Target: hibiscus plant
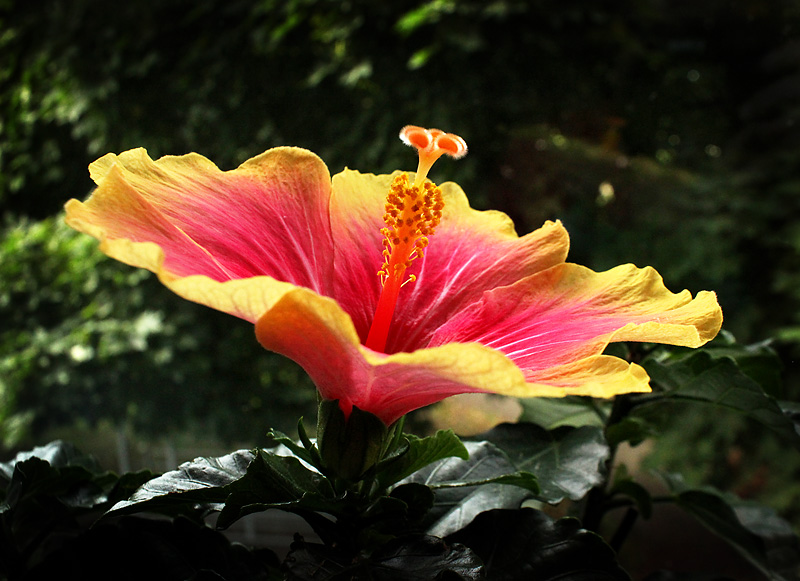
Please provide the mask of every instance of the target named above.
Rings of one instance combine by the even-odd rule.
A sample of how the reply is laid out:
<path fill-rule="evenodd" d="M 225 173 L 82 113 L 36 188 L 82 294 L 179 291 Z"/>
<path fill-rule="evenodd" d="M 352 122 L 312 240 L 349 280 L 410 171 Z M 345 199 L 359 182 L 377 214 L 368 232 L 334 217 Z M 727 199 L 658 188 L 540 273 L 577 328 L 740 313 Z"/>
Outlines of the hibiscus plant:
<path fill-rule="evenodd" d="M 260 344 L 299 363 L 318 387 L 319 405 L 315 426 L 300 418 L 297 438 L 270 430 L 271 446 L 194 460 L 161 475 L 144 472 L 113 476 L 66 443 L 54 442 L 0 465 L 1 573 L 21 579 L 67 576 L 117 578 L 346 580 L 386 579 L 631 579 L 616 557 L 638 520 L 649 518 L 660 503 L 676 504 L 734 547 L 753 570 L 771 579 L 795 579 L 798 563 L 797 540 L 789 525 L 766 507 L 743 504 L 717 489 L 689 487 L 678 474 L 661 473 L 657 493 L 615 461 L 620 445 L 637 445 L 658 431 L 649 410 L 682 402 L 744 415 L 799 447 L 796 407 L 768 396 L 761 371 L 777 364 L 768 345 L 740 346 L 721 330 L 722 313 L 713 291 L 671 293 L 654 269 L 623 265 L 601 273 L 566 262 L 569 238 L 560 221 L 520 237 L 504 213 L 471 209 L 463 191 L 454 183 L 435 184 L 427 176 L 439 156 L 462 157 L 468 150 L 462 137 L 408 125 L 400 138 L 419 152 L 418 171 L 375 176 L 347 169 L 331 178 L 325 164 L 310 151 L 288 147 L 274 148 L 228 172 L 198 154 L 152 160 L 142 148 L 104 156 L 89 167 L 97 187 L 88 200 L 67 203 L 67 224 L 100 240 L 100 250 L 119 261 L 154 272 L 162 283 L 182 297 L 250 321 Z M 479 436 L 461 439 L 451 429 L 418 436 L 403 430 L 407 413 L 465 392 L 496 394 L 528 402 L 520 422 L 501 424 Z M 285 511 L 305 519 L 313 534 L 296 535 L 287 555 L 231 544 L 221 532 L 249 514 Z M 650 579 L 683 579 L 666 572 Z"/>

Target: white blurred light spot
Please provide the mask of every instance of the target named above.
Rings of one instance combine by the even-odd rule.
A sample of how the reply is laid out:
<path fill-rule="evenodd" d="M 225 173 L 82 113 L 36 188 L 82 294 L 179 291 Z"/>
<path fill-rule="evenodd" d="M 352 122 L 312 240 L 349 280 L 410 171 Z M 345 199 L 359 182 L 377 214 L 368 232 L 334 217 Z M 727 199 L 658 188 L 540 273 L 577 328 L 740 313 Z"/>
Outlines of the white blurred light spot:
<path fill-rule="evenodd" d="M 599 206 L 604 206 L 614 201 L 615 197 L 615 191 L 613 186 L 609 181 L 604 181 L 599 184 L 598 189 L 599 194 L 596 201 Z"/>
<path fill-rule="evenodd" d="M 94 350 L 92 347 L 84 345 L 77 344 L 72 346 L 69 350 L 69 355 L 72 360 L 79 363 L 84 362 L 92 358 L 94 354 Z"/>

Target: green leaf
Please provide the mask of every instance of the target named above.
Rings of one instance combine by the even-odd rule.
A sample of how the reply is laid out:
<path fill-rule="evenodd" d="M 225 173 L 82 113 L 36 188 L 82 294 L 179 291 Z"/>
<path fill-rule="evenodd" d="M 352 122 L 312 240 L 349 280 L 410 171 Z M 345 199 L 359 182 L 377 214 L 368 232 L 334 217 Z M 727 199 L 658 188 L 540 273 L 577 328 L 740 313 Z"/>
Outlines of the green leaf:
<path fill-rule="evenodd" d="M 14 471 L 7 489 L 5 501 L 0 506 L 0 513 L 22 507 L 31 502 L 38 503 L 45 499 L 51 498 L 66 506 L 81 507 L 91 507 L 105 499 L 103 489 L 93 483 L 94 475 L 83 467 L 77 466 L 65 466 L 59 469 L 51 466 L 47 461 L 37 457 L 32 457 L 15 464 Z"/>
<path fill-rule="evenodd" d="M 394 581 L 401 578 L 410 581 L 428 581 L 432 579 L 454 579 L 453 574 L 463 581 L 475 581 L 483 579 L 481 561 L 473 552 L 463 545 L 452 543 L 445 543 L 442 539 L 429 536 L 414 536 L 395 539 L 376 550 L 370 557 L 371 578 L 377 581 Z"/>
<path fill-rule="evenodd" d="M 410 521 L 421 521 L 424 516 L 433 506 L 435 498 L 434 493 L 430 487 L 421 484 L 413 483 L 408 483 L 396 487 L 391 491 L 390 498 L 398 500 L 405 504 L 405 514 Z"/>
<path fill-rule="evenodd" d="M 519 471 L 504 452 L 491 442 L 464 442 L 469 455 L 468 460 L 449 458 L 431 464 L 413 474 L 404 481 L 423 484 L 434 489 L 435 495 L 434 505 L 427 515 L 425 522 L 429 535 L 444 536 L 462 528 L 481 512 L 497 508 L 518 508 L 523 501 L 534 496 L 529 488 L 486 482 L 509 478 L 509 484 L 519 484 L 511 481 L 519 476 Z"/>
<path fill-rule="evenodd" d="M 627 478 L 617 481 L 614 485 L 611 491 L 611 495 L 623 495 L 629 497 L 634 501 L 639 512 L 644 519 L 648 519 L 652 516 L 653 504 L 652 497 L 647 488 L 632 479 Z"/>
<path fill-rule="evenodd" d="M 385 464 L 379 465 L 376 477 L 382 488 L 387 488 L 392 485 L 435 462 L 448 458 L 458 458 L 466 461 L 469 457 L 469 453 L 461 441 L 452 430 L 441 430 L 432 436 L 422 438 L 409 434 L 404 434 L 404 438 L 407 442 L 408 446 L 405 452 Z"/>
<path fill-rule="evenodd" d="M 486 578 L 495 581 L 514 581 L 520 579 L 535 579 L 539 581 L 630 581 L 629 576 L 618 566 L 613 550 L 597 535 L 581 528 L 577 520 L 570 518 L 554 521 L 540 511 L 525 508 L 516 510 L 493 510 L 480 514 L 465 528 L 448 536 L 447 542 L 461 543 L 471 548 L 484 561 Z"/>
<path fill-rule="evenodd" d="M 285 446 L 292 454 L 313 465 L 319 458 L 318 451 L 314 458 L 305 445 L 300 445 L 287 435 L 279 431 L 272 429 L 270 429 L 266 435 L 269 441 L 273 443 L 276 446 Z M 307 440 L 309 445 L 313 446 L 310 440 Z M 298 425 L 302 425 L 302 422 Z"/>
<path fill-rule="evenodd" d="M 129 499 L 119 502 L 113 506 L 109 513 L 124 514 L 145 511 L 161 512 L 191 508 L 198 504 L 211 508 L 220 509 L 228 494 L 226 487 L 244 476 L 248 466 L 256 455 L 253 451 L 240 450 L 218 458 L 198 458 L 182 464 L 177 468 L 147 482 L 137 490 Z"/>
<path fill-rule="evenodd" d="M 81 529 L 90 524 L 118 499 L 125 497 L 149 477 L 149 473 L 129 474 L 119 478 L 109 472 L 98 472 L 94 459 L 79 452 L 74 446 L 61 442 L 54 442 L 27 452 L 19 453 L 13 461 L 3 465 L 3 480 L 9 478 L 0 505 L 0 577 L 9 571 L 26 570 L 45 559 L 68 539 L 80 533 Z"/>
<path fill-rule="evenodd" d="M 516 469 L 536 474 L 541 486 L 540 499 L 552 504 L 560 502 L 565 498 L 578 501 L 592 488 L 604 481 L 606 463 L 611 453 L 600 428 L 589 426 L 574 428 L 565 426 L 549 431 L 530 423 L 502 424 L 480 436 L 493 443 L 505 452 Z"/>
<path fill-rule="evenodd" d="M 694 572 L 690 573 L 674 571 L 659 570 L 647 576 L 646 581 L 736 581 L 726 576 L 720 576 L 720 574 L 703 572 L 699 573 Z"/>
<path fill-rule="evenodd" d="M 604 425 L 603 414 L 608 412 L 602 409 L 603 403 L 591 398 L 581 397 L 566 397 L 564 398 L 527 398 L 519 401 L 524 409 L 519 421 L 529 423 L 533 423 L 548 429 L 552 429 L 562 426 L 572 426 L 577 427 L 589 425 L 600 427 Z"/>
<path fill-rule="evenodd" d="M 718 338 L 702 349 L 715 359 L 730 358 L 734 360 L 741 371 L 760 385 L 765 392 L 774 397 L 779 397 L 783 390 L 782 370 L 783 366 L 781 359 L 773 348 L 770 340 L 747 345 L 738 344 L 731 334 L 723 331 Z"/>
<path fill-rule="evenodd" d="M 480 559 L 468 548 L 454 543 L 445 543 L 442 539 L 430 536 L 416 535 L 392 539 L 375 550 L 367 557 L 360 555 L 354 557 L 328 546 L 295 540 L 285 562 L 288 581 L 330 581 L 348 579 L 370 579 L 376 581 L 395 581 L 399 579 L 410 581 L 428 581 L 436 579 L 460 579 L 466 581 L 476 581 L 483 578 Z"/>
<path fill-rule="evenodd" d="M 396 536 L 404 531 L 418 531 L 423 520 L 434 503 L 434 492 L 430 487 L 415 483 L 409 483 L 397 486 L 391 492 L 389 496 L 381 496 L 370 502 L 366 509 L 359 513 L 359 518 L 362 525 L 369 523 L 369 526 L 360 532 L 361 543 L 369 543 L 368 538 L 380 538 L 385 539 Z M 329 544 L 333 542 L 341 544 L 342 527 L 334 530 L 335 536 L 325 535 L 329 530 L 327 526 L 321 531 L 315 527 L 315 531 L 323 541 Z M 349 511 L 344 516 L 344 521 L 348 522 L 348 515 L 353 513 Z M 306 514 L 300 514 L 305 518 Z"/>
<path fill-rule="evenodd" d="M 29 451 L 19 452 L 14 459 L 8 462 L 0 463 L 0 476 L 10 481 L 16 465 L 31 458 L 38 458 L 46 462 L 53 468 L 60 468 L 70 466 L 80 466 L 94 472 L 99 471 L 96 461 L 91 457 L 82 453 L 72 444 L 60 440 L 56 440 L 45 445 L 36 447 Z"/>
<path fill-rule="evenodd" d="M 781 402 L 778 402 L 781 409 L 784 414 L 792 423 L 797 434 L 800 435 L 800 402 L 779 401 Z"/>
<path fill-rule="evenodd" d="M 673 475 L 665 475 L 665 479 L 673 492 L 676 504 L 682 508 L 713 532 L 725 540 L 749 561 L 771 579 L 778 581 L 791 581 L 796 579 L 800 561 L 800 544 L 789 523 L 782 519 L 770 508 L 742 502 L 737 499 L 728 497 L 710 487 L 699 489 L 693 489 L 686 486 L 680 477 Z"/>
<path fill-rule="evenodd" d="M 788 440 L 795 446 L 800 448 L 800 436 L 793 421 L 781 408 L 775 399 L 766 393 L 759 384 L 749 375 L 744 373 L 733 358 L 726 356 L 716 357 L 705 351 L 699 351 L 688 356 L 662 361 L 651 359 L 643 363 L 656 387 L 664 391 L 664 397 L 676 400 L 689 400 L 711 404 L 741 413 L 767 427 Z"/>
<path fill-rule="evenodd" d="M 280 508 L 288 510 L 306 509 L 324 511 L 336 511 L 337 500 L 330 483 L 323 475 L 307 467 L 298 459 L 292 456 L 279 455 L 267 450 L 260 450 L 248 467 L 244 475 L 226 488 L 227 496 L 217 523 L 217 528 L 226 528 L 238 519 L 251 513 L 272 508 Z"/>
<path fill-rule="evenodd" d="M 606 437 L 609 446 L 613 448 L 624 442 L 628 442 L 632 446 L 637 446 L 649 437 L 655 435 L 655 431 L 651 423 L 641 418 L 633 416 L 628 416 L 606 428 Z"/>

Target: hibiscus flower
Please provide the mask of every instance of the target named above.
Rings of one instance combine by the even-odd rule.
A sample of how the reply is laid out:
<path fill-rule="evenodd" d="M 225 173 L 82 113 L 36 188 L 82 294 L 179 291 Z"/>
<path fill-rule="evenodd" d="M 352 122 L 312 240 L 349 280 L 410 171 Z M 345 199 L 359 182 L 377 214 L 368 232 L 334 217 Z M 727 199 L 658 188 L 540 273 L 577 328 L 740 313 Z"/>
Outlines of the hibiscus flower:
<path fill-rule="evenodd" d="M 438 186 L 426 178 L 432 164 L 442 153 L 456 158 L 466 153 L 466 143 L 456 135 L 409 126 L 400 133 L 404 141 L 418 150 L 420 159 L 416 174 L 372 175 L 346 169 L 332 178 L 322 160 L 310 151 L 289 147 L 274 148 L 226 172 L 201 155 L 167 156 L 153 161 L 142 148 L 104 156 L 89 166 L 97 187 L 86 202 L 68 201 L 66 223 L 98 239 L 103 253 L 133 266 L 149 269 L 177 295 L 252 322 L 261 345 L 295 360 L 307 371 L 324 399 L 337 400 L 346 415 L 354 406 L 378 416 L 388 425 L 410 411 L 459 393 L 484 392 L 519 397 L 582 395 L 605 398 L 624 393 L 650 391 L 648 375 L 639 365 L 602 353 L 611 341 L 642 341 L 696 347 L 716 336 L 723 318 L 713 291 L 670 293 L 655 270 L 626 264 L 601 273 L 566 261 L 570 239 L 561 222 L 550 222 L 520 238 L 505 213 L 472 209 L 460 187 L 452 182 Z"/>

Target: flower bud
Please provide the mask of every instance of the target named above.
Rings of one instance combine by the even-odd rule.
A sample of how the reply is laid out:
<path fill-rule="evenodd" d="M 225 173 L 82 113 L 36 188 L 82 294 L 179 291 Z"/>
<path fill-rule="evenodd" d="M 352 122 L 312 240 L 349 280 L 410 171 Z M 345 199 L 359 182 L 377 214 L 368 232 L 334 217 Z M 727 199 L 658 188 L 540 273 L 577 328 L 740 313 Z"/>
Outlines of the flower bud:
<path fill-rule="evenodd" d="M 354 407 L 347 418 L 336 400 L 321 400 L 318 412 L 317 443 L 322 461 L 323 470 L 327 475 L 353 481 L 357 481 L 380 460 L 388 430 L 386 426 L 377 416 Z"/>

